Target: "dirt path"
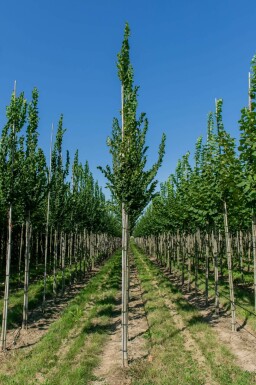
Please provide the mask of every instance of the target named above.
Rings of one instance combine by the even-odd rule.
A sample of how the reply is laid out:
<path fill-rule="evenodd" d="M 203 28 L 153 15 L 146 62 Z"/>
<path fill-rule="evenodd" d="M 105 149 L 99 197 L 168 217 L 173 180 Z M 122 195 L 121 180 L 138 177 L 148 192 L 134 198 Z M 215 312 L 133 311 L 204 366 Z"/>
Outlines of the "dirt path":
<path fill-rule="evenodd" d="M 215 316 L 214 301 L 210 299 L 208 308 L 205 307 L 205 297 L 203 293 L 198 291 L 197 294 L 193 289 L 188 293 L 186 285 L 181 286 L 179 277 L 173 274 L 169 274 L 163 267 L 161 270 L 174 285 L 178 286 L 183 293 L 185 299 L 192 305 L 198 309 L 203 320 L 205 320 L 215 331 L 220 342 L 224 343 L 236 357 L 238 366 L 245 370 L 252 372 L 256 371 L 256 362 L 255 358 L 256 350 L 256 333 L 251 330 L 246 324 L 246 320 L 242 321 L 237 318 L 237 332 L 232 332 L 231 327 L 231 320 L 229 312 L 222 308 L 221 307 L 219 317 Z M 156 259 L 151 258 L 152 262 L 157 265 Z"/>
<path fill-rule="evenodd" d="M 111 324 L 110 338 L 104 349 L 100 366 L 95 370 L 94 375 L 98 379 L 90 383 L 93 385 L 128 385 L 132 383 L 128 375 L 128 371 L 122 368 L 121 334 L 121 293 L 118 298 L 118 304 L 115 309 Z M 146 347 L 145 339 L 143 337 L 144 333 L 148 330 L 148 323 L 146 317 L 141 291 L 140 283 L 134 263 L 131 263 L 130 278 L 130 290 L 129 313 L 129 322 L 128 326 L 129 336 L 128 346 L 129 364 L 133 363 L 137 360 L 144 358 L 148 356 L 148 351 Z"/>

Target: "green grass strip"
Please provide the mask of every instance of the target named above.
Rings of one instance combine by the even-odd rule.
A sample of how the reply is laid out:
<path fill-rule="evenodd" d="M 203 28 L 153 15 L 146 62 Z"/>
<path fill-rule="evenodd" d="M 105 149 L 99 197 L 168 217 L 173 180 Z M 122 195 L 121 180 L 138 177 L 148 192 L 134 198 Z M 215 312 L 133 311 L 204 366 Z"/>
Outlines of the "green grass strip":
<path fill-rule="evenodd" d="M 21 325 L 22 321 L 23 306 L 24 294 L 24 289 L 20 288 L 14 292 L 10 292 L 8 309 L 7 328 L 16 328 Z M 29 296 L 29 311 L 33 310 L 43 302 L 44 280 L 40 278 L 39 280 L 29 285 L 28 298 Z M 53 290 L 53 283 L 54 277 L 52 275 L 47 277 L 46 288 L 46 299 L 50 299 L 54 297 Z M 75 264 L 71 268 L 66 266 L 65 273 L 65 277 L 66 285 L 65 290 L 68 290 L 68 283 L 70 282 L 71 276 L 75 279 L 76 269 Z M 62 272 L 58 271 L 56 275 L 56 279 L 57 289 L 61 289 L 62 281 Z M 2 313 L 4 300 L 0 298 L 0 320 L 2 317 Z M 1 322 L 0 324 L 0 332 L 1 330 Z M 78 280 L 79 278 L 79 270 L 78 273 Z"/>
<path fill-rule="evenodd" d="M 256 316 L 250 313 L 250 312 L 254 313 L 254 293 L 243 287 L 235 285 L 234 287 L 236 310 L 236 314 L 242 321 L 246 320 L 246 322 L 252 329 L 256 331 Z M 222 306 L 226 309 L 230 309 L 229 293 L 228 278 L 225 274 L 228 270 L 223 269 L 225 280 L 219 278 L 219 299 Z M 215 293 L 214 288 L 214 279 L 212 271 L 209 277 L 209 285 L 208 290 L 209 298 L 214 298 Z M 201 270 L 198 274 L 198 289 L 203 292 L 205 291 L 205 284 L 204 280 L 205 278 L 204 274 Z M 193 270 L 191 273 L 192 277 L 191 284 L 193 288 L 194 282 L 195 277 Z M 181 275 L 181 271 L 175 266 L 174 273 Z M 185 269 L 184 279 L 185 277 L 185 285 L 188 278 L 188 273 Z M 234 277 L 236 276 L 236 272 L 234 272 Z M 242 306 L 240 308 L 239 304 Z M 249 311 L 244 310 L 248 309 Z"/>
<path fill-rule="evenodd" d="M 120 287 L 121 271 L 121 260 L 120 253 L 116 253 L 90 281 L 86 287 L 80 294 L 75 297 L 64 311 L 60 319 L 51 325 L 48 332 L 34 348 L 24 354 L 21 350 L 14 357 L 10 359 L 8 367 L 5 370 L 5 374 L 0 374 L 0 382 L 7 385 L 34 384 L 42 383 L 50 385 L 86 384 L 93 379 L 93 369 L 99 364 L 99 356 L 108 337 L 109 329 L 109 319 L 113 312 L 116 305 L 116 293 Z"/>
<path fill-rule="evenodd" d="M 182 317 L 186 328 L 190 333 L 206 360 L 206 364 L 210 369 L 212 380 L 221 385 L 251 385 L 255 383 L 255 374 L 244 371 L 236 365 L 235 358 L 226 346 L 219 343 L 215 333 L 212 329 L 196 309 L 185 300 L 181 292 L 174 286 L 169 281 L 157 267 L 134 245 L 131 246 L 134 254 L 143 291 L 143 297 L 146 303 L 145 306 L 148 316 L 151 338 L 153 345 L 151 352 L 153 358 L 152 363 L 144 362 L 142 370 L 142 364 L 136 366 L 132 369 L 134 378 L 133 385 L 176 385 L 209 384 L 209 379 L 206 378 L 206 373 L 201 372 L 198 368 L 197 363 L 193 356 L 193 352 L 185 351 L 182 332 L 176 329 L 169 310 L 165 307 L 166 299 L 170 299 L 175 305 L 178 312 Z"/>

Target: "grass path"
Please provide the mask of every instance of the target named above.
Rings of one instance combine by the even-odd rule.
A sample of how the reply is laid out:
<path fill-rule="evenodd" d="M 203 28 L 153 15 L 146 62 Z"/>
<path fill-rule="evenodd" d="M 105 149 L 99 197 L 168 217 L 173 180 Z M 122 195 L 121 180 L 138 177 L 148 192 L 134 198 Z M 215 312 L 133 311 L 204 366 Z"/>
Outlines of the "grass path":
<path fill-rule="evenodd" d="M 17 352 L 7 356 L 0 368 L 0 384 L 15 384 L 19 385 L 24 384 L 72 385 L 86 384 L 94 378 L 92 374 L 93 369 L 99 362 L 99 358 L 105 343 L 108 337 L 110 318 L 116 303 L 116 295 L 120 287 L 121 268 L 120 263 L 120 254 L 116 253 L 110 260 L 109 259 L 97 275 L 93 277 L 84 290 L 74 298 L 64 311 L 62 317 L 51 325 L 47 333 L 38 344 L 30 349 L 21 349 Z"/>
<path fill-rule="evenodd" d="M 181 292 L 176 289 L 153 263 L 149 260 L 133 245 L 132 248 L 135 258 L 143 291 L 143 296 L 150 326 L 151 354 L 153 358 L 150 365 L 145 361 L 131 369 L 133 379 L 132 385 L 201 385 L 212 385 L 217 384 L 222 385 L 252 385 L 256 383 L 255 373 L 250 373 L 239 368 L 236 363 L 236 359 L 226 346 L 220 344 L 216 334 L 196 309 L 185 300 Z"/>

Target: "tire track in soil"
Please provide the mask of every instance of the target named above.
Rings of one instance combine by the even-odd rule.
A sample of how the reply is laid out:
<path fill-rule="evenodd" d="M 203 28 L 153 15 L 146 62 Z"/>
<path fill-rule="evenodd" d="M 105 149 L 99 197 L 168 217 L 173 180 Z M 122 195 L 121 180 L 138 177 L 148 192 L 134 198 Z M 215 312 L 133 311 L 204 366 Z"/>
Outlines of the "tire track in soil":
<path fill-rule="evenodd" d="M 77 295 L 85 288 L 90 281 L 100 270 L 104 263 L 100 266 L 96 266 L 91 272 L 86 272 L 85 276 L 78 282 L 71 285 L 66 285 L 65 297 L 58 297 L 55 301 L 52 298 L 47 300 L 45 308 L 43 313 L 41 304 L 29 312 L 28 329 L 24 330 L 20 327 L 16 329 L 9 329 L 7 333 L 7 350 L 4 352 L 0 352 L 1 372 L 5 372 L 6 368 L 9 364 L 9 358 L 15 358 L 15 353 L 21 349 L 25 349 L 25 352 L 30 351 L 42 338 L 48 331 L 49 327 L 60 318 L 64 310 L 75 297 Z"/>
<path fill-rule="evenodd" d="M 185 285 L 181 286 L 178 276 L 167 272 L 164 268 L 160 268 L 161 270 L 173 285 L 179 288 L 187 302 L 193 306 L 196 307 L 203 319 L 213 328 L 220 343 L 222 343 L 228 347 L 231 352 L 235 355 L 237 364 L 241 369 L 252 372 L 256 371 L 256 362 L 255 358 L 256 348 L 256 344 L 255 331 L 251 330 L 249 326 L 246 325 L 247 320 L 246 319 L 242 321 L 237 317 L 237 331 L 232 333 L 231 326 L 231 317 L 229 312 L 227 311 L 220 305 L 219 317 L 215 315 L 215 311 L 214 300 L 209 298 L 209 305 L 206 309 L 205 302 L 205 296 L 203 292 L 199 291 L 195 292 L 193 288 L 189 293 Z M 151 258 L 152 262 L 159 268 L 156 259 Z"/>
<path fill-rule="evenodd" d="M 75 322 L 73 326 L 69 331 L 68 335 L 62 341 L 55 355 L 58 357 L 58 363 L 61 363 L 65 358 L 72 346 L 72 341 L 79 337 L 83 329 L 84 325 L 84 321 L 86 321 L 88 317 L 89 312 L 95 306 L 94 298 L 91 298 L 90 302 L 86 303 L 83 310 L 83 314 L 79 320 L 79 321 Z M 43 377 L 40 371 L 36 374 L 36 377 L 40 383 L 44 383 L 50 377 L 54 376 L 54 373 L 58 371 L 58 365 L 56 365 Z M 108 271 L 108 274 L 106 274 L 101 282 L 98 287 L 98 291 L 100 292 L 109 278 L 110 271 Z M 83 290 L 86 286 L 81 287 Z M 80 290 L 77 294 L 81 291 Z"/>
<path fill-rule="evenodd" d="M 121 292 L 117 298 L 118 304 L 114 310 L 114 314 L 119 314 L 111 319 L 111 328 L 110 337 L 104 348 L 102 355 L 102 359 L 99 367 L 94 372 L 94 376 L 98 379 L 90 383 L 90 385 L 131 385 L 131 379 L 128 374 L 128 369 L 122 367 L 121 330 Z M 143 336 L 148 329 L 148 324 L 144 307 L 144 303 L 142 298 L 140 282 L 138 277 L 136 268 L 133 259 L 131 259 L 130 276 L 129 314 L 128 329 L 129 338 L 128 343 L 128 349 L 129 365 L 139 360 L 147 357 L 149 353 L 146 347 L 146 341 Z"/>
<path fill-rule="evenodd" d="M 206 379 L 205 385 L 218 385 L 217 381 L 213 379 L 212 370 L 195 339 L 193 337 L 187 327 L 182 317 L 178 312 L 177 308 L 174 302 L 167 295 L 163 295 L 157 284 L 158 284 L 157 280 L 152 276 L 152 285 L 155 287 L 159 294 L 164 300 L 165 306 L 170 310 L 170 314 L 177 328 L 184 337 L 184 349 L 189 352 L 191 352 L 194 360 L 197 361 L 198 366 L 205 375 Z M 138 255 L 145 268 L 151 276 L 150 270 L 144 259 L 142 258 L 140 252 Z"/>

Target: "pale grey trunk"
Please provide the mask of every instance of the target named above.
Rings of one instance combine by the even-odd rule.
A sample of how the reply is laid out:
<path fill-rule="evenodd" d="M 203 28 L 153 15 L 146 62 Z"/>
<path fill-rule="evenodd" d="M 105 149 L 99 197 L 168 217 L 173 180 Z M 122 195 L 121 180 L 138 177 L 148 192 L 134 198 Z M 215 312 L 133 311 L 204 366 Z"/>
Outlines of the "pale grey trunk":
<path fill-rule="evenodd" d="M 191 242 L 192 240 L 189 234 L 187 237 L 187 246 L 188 262 L 188 291 L 192 290 L 191 289 Z"/>
<path fill-rule="evenodd" d="M 250 272 L 251 256 L 251 243 L 252 245 L 251 236 L 249 232 L 248 235 L 248 260 L 247 271 Z"/>
<path fill-rule="evenodd" d="M 122 362 L 124 367 L 128 367 L 128 353 L 127 349 L 128 339 L 128 270 L 128 216 L 126 212 L 123 203 L 122 206 Z"/>
<path fill-rule="evenodd" d="M 171 235 L 172 234 L 168 233 L 167 244 L 167 267 L 170 274 L 172 273 L 172 258 L 171 260 L 172 252 L 172 240 Z"/>
<path fill-rule="evenodd" d="M 18 266 L 19 272 L 19 284 L 21 284 L 21 263 L 22 259 L 23 247 L 23 242 L 24 244 L 23 239 L 24 227 L 24 223 L 22 223 L 21 232 L 20 244 L 19 257 L 19 268 Z"/>
<path fill-rule="evenodd" d="M 240 265 L 241 276 L 243 283 L 244 281 L 244 260 L 243 262 L 244 255 L 243 238 L 243 234 L 241 230 L 239 232 L 239 248 L 240 254 L 238 255 L 240 255 L 239 259 Z"/>
<path fill-rule="evenodd" d="M 199 256 L 199 244 L 198 239 L 200 236 L 200 234 L 199 229 L 195 235 L 194 243 L 195 245 L 194 249 L 195 251 L 195 264 L 194 268 L 195 272 L 195 287 L 196 293 L 198 290 L 198 274 Z"/>
<path fill-rule="evenodd" d="M 50 204 L 50 190 L 48 193 L 47 206 L 46 225 L 45 241 L 44 260 L 44 281 L 43 300 L 43 312 L 45 308 L 46 296 L 46 292 L 47 276 L 47 272 L 48 254 L 48 246 L 49 228 L 49 222 Z"/>
<path fill-rule="evenodd" d="M 208 306 L 209 300 L 209 263 L 209 237 L 207 232 L 205 239 L 205 305 Z"/>
<path fill-rule="evenodd" d="M 232 260 L 232 256 L 230 238 L 229 233 L 228 222 L 228 218 L 226 201 L 224 201 L 224 225 L 225 231 L 226 249 L 228 266 L 229 284 L 230 295 L 231 311 L 231 317 L 232 331 L 236 331 L 236 317 L 235 307 L 234 288 L 233 281 Z"/>
<path fill-rule="evenodd" d="M 63 232 L 61 232 L 61 262 L 62 280 L 62 286 L 61 295 L 64 296 L 65 290 L 65 261 L 66 243 L 66 234 L 65 236 Z"/>
<path fill-rule="evenodd" d="M 212 233 L 212 242 L 213 248 L 214 266 L 214 280 L 215 286 L 214 284 L 215 292 L 215 313 L 218 317 L 219 313 L 219 301 L 218 282 L 218 254 L 217 241 L 214 235 L 214 233 Z"/>
<path fill-rule="evenodd" d="M 54 301 L 56 300 L 57 294 L 57 279 L 56 275 L 57 271 L 57 230 L 55 230 L 54 235 L 54 250 L 53 267 L 53 291 Z"/>
<path fill-rule="evenodd" d="M 24 285 L 24 293 L 23 310 L 23 314 L 22 329 L 27 329 L 28 325 L 28 299 L 29 279 L 29 274 L 30 254 L 30 250 L 31 230 L 30 216 L 30 212 L 29 210 L 26 220 L 26 232 L 25 253 L 25 264 Z"/>
<path fill-rule="evenodd" d="M 8 233 L 7 253 L 6 264 L 5 288 L 4 297 L 3 313 L 2 318 L 1 343 L 1 350 L 5 351 L 6 349 L 6 345 L 7 323 L 8 312 L 9 292 L 10 270 L 11 256 L 12 234 L 12 204 L 10 204 L 9 209 Z"/>

